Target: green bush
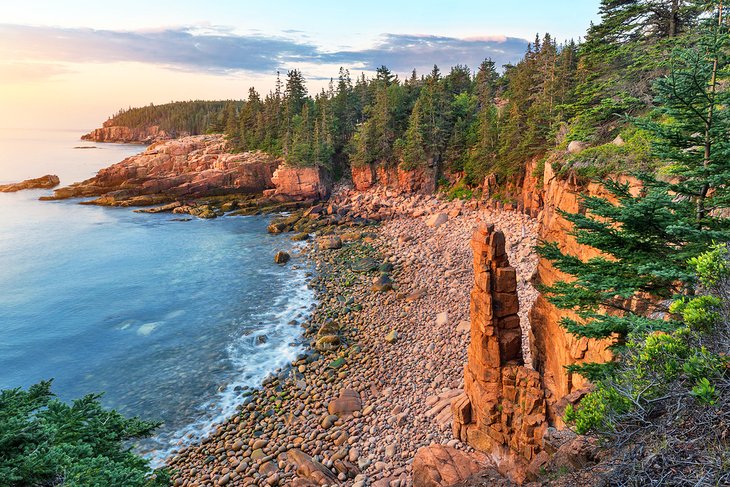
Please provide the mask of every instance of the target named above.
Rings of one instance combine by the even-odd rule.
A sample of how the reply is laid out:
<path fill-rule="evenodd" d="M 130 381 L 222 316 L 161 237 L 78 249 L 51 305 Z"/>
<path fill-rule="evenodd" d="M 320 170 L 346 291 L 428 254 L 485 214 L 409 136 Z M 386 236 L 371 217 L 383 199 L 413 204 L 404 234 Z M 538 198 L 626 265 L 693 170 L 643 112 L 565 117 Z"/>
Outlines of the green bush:
<path fill-rule="evenodd" d="M 447 197 L 449 200 L 460 199 L 465 200 L 473 198 L 473 190 L 469 187 L 464 178 L 458 182 L 452 187 L 448 190 Z"/>
<path fill-rule="evenodd" d="M 716 244 L 708 251 L 694 258 L 690 259 L 689 264 L 695 267 L 700 282 L 705 286 L 714 286 L 721 280 L 730 278 L 730 261 L 727 257 L 728 253 L 728 249 L 726 244 Z"/>
<path fill-rule="evenodd" d="M 126 418 L 116 411 L 103 408 L 99 401 L 100 395 L 91 394 L 67 404 L 55 398 L 51 391 L 51 381 L 43 381 L 24 390 L 20 388 L 0 391 L 0 486 L 12 487 L 17 486 L 63 485 L 70 486 L 154 486 L 169 485 L 169 476 L 166 471 L 152 471 L 147 460 L 133 453 L 128 445 L 131 441 L 150 436 L 158 424 L 143 421 L 138 418 Z"/>
<path fill-rule="evenodd" d="M 729 319 L 725 306 L 730 298 L 728 282 L 730 263 L 727 245 L 717 245 L 690 261 L 701 282 L 712 285 L 693 298 L 680 297 L 670 307 L 670 312 L 681 317 L 682 325 L 670 333 L 638 331 L 630 335 L 626 348 L 621 354 L 621 360 L 610 375 L 598 380 L 594 391 L 585 396 L 578 406 L 567 408 L 563 418 L 581 434 L 589 432 L 610 433 L 623 421 L 641 423 L 661 401 L 680 402 L 692 397 L 701 405 L 714 407 L 721 392 L 714 382 L 726 383 L 730 359 L 727 354 Z"/>
<path fill-rule="evenodd" d="M 624 131 L 621 135 L 624 140 L 624 145 L 617 145 L 610 143 L 588 148 L 577 154 L 570 156 L 560 169 L 560 174 L 565 174 L 569 171 L 573 171 L 580 176 L 592 178 L 602 178 L 612 174 L 620 174 L 640 170 L 649 170 L 655 165 L 655 161 L 651 154 L 651 141 L 646 132 L 635 128 L 631 128 Z"/>

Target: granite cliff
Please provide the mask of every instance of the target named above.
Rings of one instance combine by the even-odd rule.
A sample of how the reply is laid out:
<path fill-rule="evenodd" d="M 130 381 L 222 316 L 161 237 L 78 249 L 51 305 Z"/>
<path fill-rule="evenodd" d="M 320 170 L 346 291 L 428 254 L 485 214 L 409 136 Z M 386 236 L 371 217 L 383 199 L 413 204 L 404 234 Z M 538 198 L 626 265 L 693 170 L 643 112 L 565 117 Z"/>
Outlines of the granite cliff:
<path fill-rule="evenodd" d="M 295 168 L 284 165 L 282 160 L 260 152 L 232 153 L 223 135 L 202 135 L 158 142 L 148 147 L 145 151 L 102 170 L 93 178 L 55 190 L 54 195 L 41 199 L 97 198 L 86 203 L 110 206 L 143 206 L 216 195 L 235 194 L 257 194 L 269 189 L 268 195 L 282 201 L 319 199 L 328 195 L 328 186 L 321 171 L 310 168 Z"/>
<path fill-rule="evenodd" d="M 156 125 L 132 128 L 124 126 L 116 126 L 105 123 L 103 127 L 95 129 L 81 137 L 82 140 L 111 143 L 128 143 L 149 144 L 173 138 L 174 137 Z M 178 136 L 188 136 L 186 132 Z"/>

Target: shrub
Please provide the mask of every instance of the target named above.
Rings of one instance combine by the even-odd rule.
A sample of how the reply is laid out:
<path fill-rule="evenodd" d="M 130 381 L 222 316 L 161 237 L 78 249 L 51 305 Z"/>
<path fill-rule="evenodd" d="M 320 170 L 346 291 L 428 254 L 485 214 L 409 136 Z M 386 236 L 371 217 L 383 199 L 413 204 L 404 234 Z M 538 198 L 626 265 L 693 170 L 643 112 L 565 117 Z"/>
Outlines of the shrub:
<path fill-rule="evenodd" d="M 448 190 L 447 197 L 449 200 L 460 199 L 464 200 L 473 198 L 473 191 L 466 183 L 465 179 L 461 179 L 461 180 Z"/>
<path fill-rule="evenodd" d="M 614 451 L 612 479 L 622 485 L 640 485 L 670 472 L 675 481 L 672 485 L 701 484 L 725 485 L 730 479 L 730 451 L 726 434 L 730 418 L 730 315 L 726 306 L 730 300 L 730 277 L 727 245 L 716 246 L 690 261 L 704 287 L 696 290 L 697 296 L 676 299 L 669 311 L 681 317 L 681 326 L 670 332 L 634 331 L 610 373 L 596 381 L 595 389 L 583 398 L 578 406 L 566 408 L 564 418 L 579 434 L 595 433 L 619 448 Z M 662 458 L 658 464 L 654 458 Z"/>

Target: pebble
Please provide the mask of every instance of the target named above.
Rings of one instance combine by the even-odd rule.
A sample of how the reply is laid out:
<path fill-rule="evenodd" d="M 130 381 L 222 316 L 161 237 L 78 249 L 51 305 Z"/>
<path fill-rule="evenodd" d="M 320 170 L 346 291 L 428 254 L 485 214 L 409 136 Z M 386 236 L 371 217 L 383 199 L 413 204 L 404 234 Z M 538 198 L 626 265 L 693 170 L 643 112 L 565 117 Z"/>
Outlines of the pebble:
<path fill-rule="evenodd" d="M 304 354 L 291 362 L 291 366 L 269 376 L 262 388 L 249 391 L 240 414 L 224 423 L 201 444 L 188 447 L 169 459 L 175 485 L 290 485 L 298 468 L 287 456 L 294 448 L 303 451 L 331 473 L 331 485 L 358 486 L 412 486 L 411 463 L 418 447 L 439 443 L 470 450 L 452 437 L 448 403 L 443 410 L 448 414 L 425 415 L 444 399 L 463 390 L 463 369 L 469 341 L 469 296 L 474 280 L 470 242 L 473 229 L 479 220 L 492 223 L 506 234 L 510 262 L 517 270 L 523 332 L 528 332 L 527 312 L 537 295 L 529 280 L 538 261 L 532 249 L 537 242 L 537 221 L 519 213 L 492 210 L 454 202 L 441 202 L 434 196 L 417 195 L 397 196 L 376 190 L 365 193 L 335 193 L 330 202 L 340 207 L 349 206 L 353 215 L 381 215 L 380 227 L 346 228 L 353 236 L 342 236 L 342 249 L 317 250 L 308 243 L 301 249 L 301 262 L 311 258 L 316 268 L 311 284 L 321 301 L 302 324 L 307 342 L 316 340 L 318 331 L 327 321 L 341 339 L 334 349 Z M 340 417 L 328 414 L 327 407 L 346 388 L 359 393 L 363 410 Z M 355 261 L 385 263 L 368 272 L 352 272 L 348 264 Z M 440 224 L 429 227 L 425 222 L 434 215 L 442 215 Z M 529 365 L 529 349 L 523 340 L 523 351 Z"/>

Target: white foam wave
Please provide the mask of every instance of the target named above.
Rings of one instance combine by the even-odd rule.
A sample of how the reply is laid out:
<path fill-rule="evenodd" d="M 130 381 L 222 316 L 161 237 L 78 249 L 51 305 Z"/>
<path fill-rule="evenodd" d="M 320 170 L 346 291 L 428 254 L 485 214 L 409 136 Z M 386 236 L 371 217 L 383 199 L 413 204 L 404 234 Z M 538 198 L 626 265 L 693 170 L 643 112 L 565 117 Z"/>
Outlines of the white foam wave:
<path fill-rule="evenodd" d="M 188 425 L 175 431 L 158 435 L 154 440 L 158 447 L 149 453 L 153 466 L 161 466 L 166 458 L 182 447 L 197 442 L 212 433 L 221 422 L 237 413 L 237 406 L 243 402 L 242 392 L 246 390 L 259 387 L 264 379 L 271 373 L 290 364 L 305 349 L 295 341 L 302 335 L 302 327 L 289 324 L 295 319 L 300 323 L 308 318 L 315 300 L 315 291 L 309 287 L 306 272 L 308 268 L 293 269 L 288 280 L 288 291 L 281 293 L 267 310 L 250 318 L 262 323 L 261 328 L 252 333 L 237 337 L 227 346 L 227 355 L 238 375 L 234 377 L 210 400 L 202 404 L 198 409 L 200 414 L 198 418 Z M 257 337 L 266 335 L 266 340 L 258 340 L 260 344 L 256 345 Z"/>

